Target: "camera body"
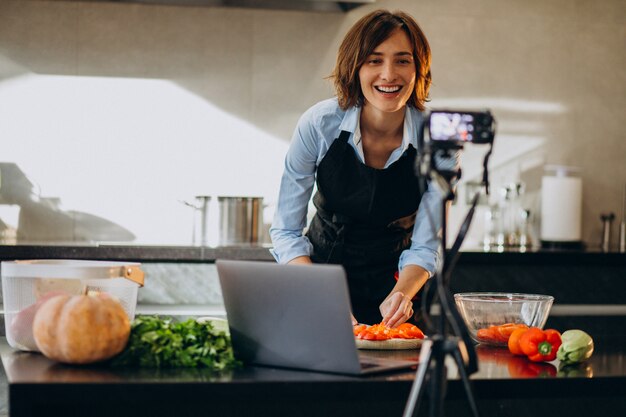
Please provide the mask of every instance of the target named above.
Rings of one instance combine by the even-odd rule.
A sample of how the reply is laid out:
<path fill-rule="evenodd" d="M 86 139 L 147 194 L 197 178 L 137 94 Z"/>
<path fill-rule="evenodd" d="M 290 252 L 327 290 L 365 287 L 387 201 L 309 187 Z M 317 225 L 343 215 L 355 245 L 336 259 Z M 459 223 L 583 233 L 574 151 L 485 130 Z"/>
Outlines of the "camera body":
<path fill-rule="evenodd" d="M 484 167 L 485 168 L 483 181 L 488 189 L 487 169 L 486 164 L 491 154 L 496 128 L 496 122 L 489 110 L 481 111 L 465 111 L 453 109 L 433 109 L 426 117 L 419 138 L 419 150 L 416 162 L 416 171 L 425 177 L 431 177 L 434 172 L 449 181 L 455 178 L 459 179 L 461 175 L 461 170 L 458 166 L 453 168 L 446 166 L 442 166 L 442 161 L 454 157 L 455 153 L 463 149 L 466 143 L 481 144 L 489 144 L 489 150 L 485 156 Z"/>
<path fill-rule="evenodd" d="M 444 148 L 451 147 L 462 147 L 464 143 L 489 144 L 493 142 L 495 134 L 495 122 L 493 117 L 489 111 L 480 112 L 474 111 L 444 110 L 432 110 L 429 115 L 427 123 L 431 146 Z"/>

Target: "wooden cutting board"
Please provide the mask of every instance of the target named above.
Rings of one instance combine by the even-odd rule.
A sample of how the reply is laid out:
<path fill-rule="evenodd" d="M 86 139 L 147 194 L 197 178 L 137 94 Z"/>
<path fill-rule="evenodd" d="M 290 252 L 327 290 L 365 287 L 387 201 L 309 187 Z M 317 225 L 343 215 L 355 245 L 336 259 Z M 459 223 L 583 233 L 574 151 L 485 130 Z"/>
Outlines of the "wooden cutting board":
<path fill-rule="evenodd" d="M 419 348 L 422 344 L 424 339 L 393 339 L 378 341 L 365 340 L 357 338 L 355 338 L 357 348 L 367 350 L 404 350 L 415 349 Z"/>

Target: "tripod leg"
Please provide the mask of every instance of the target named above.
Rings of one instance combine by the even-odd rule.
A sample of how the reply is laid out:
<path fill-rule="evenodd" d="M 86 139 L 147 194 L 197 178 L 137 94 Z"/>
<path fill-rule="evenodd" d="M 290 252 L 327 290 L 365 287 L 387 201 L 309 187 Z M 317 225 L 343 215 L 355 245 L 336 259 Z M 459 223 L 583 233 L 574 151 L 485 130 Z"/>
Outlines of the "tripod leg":
<path fill-rule="evenodd" d="M 430 367 L 430 363 L 432 358 L 432 346 L 433 342 L 427 339 L 422 345 L 419 360 L 419 364 L 413 384 L 404 410 L 403 417 L 413 417 L 418 409 L 425 386 L 424 384 L 426 375 Z"/>
<path fill-rule="evenodd" d="M 445 340 L 435 340 L 434 357 L 434 364 L 431 370 L 430 377 L 430 400 L 429 405 L 431 417 L 440 417 L 444 416 L 444 402 L 447 380 L 447 371 L 445 363 L 446 352 L 445 351 Z"/>
<path fill-rule="evenodd" d="M 457 366 L 466 394 L 472 413 L 474 417 L 479 417 L 478 409 L 475 400 L 474 393 L 467 374 L 462 356 L 458 346 L 453 349 L 452 354 Z"/>

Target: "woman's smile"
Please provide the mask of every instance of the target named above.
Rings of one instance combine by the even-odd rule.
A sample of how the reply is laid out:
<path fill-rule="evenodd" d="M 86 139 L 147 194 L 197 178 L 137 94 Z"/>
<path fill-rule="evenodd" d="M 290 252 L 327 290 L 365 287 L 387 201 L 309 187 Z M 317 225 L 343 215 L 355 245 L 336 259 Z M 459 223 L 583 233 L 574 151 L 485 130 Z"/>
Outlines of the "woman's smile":
<path fill-rule="evenodd" d="M 399 85 L 393 86 L 385 86 L 379 85 L 381 86 L 375 86 L 376 90 L 383 94 L 389 95 L 393 95 L 399 92 L 402 88 L 402 86 L 397 86 Z"/>

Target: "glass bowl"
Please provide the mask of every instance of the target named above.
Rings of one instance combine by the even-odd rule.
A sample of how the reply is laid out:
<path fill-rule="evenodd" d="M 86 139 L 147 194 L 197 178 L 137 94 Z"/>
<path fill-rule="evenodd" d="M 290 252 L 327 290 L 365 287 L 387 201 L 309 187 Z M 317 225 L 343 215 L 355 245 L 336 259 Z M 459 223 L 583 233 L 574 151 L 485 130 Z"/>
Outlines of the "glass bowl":
<path fill-rule="evenodd" d="M 491 326 L 498 326 L 509 323 L 518 324 L 524 324 L 530 327 L 543 328 L 547 320 L 554 298 L 548 295 L 512 293 L 480 292 L 473 293 L 460 293 L 454 294 L 455 302 L 473 340 L 479 343 L 498 346 L 506 346 L 508 342 L 489 339 L 479 338 L 477 334 L 480 329 L 487 329 Z"/>

